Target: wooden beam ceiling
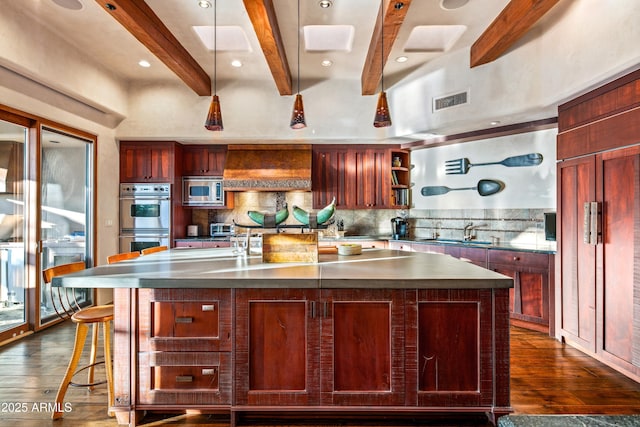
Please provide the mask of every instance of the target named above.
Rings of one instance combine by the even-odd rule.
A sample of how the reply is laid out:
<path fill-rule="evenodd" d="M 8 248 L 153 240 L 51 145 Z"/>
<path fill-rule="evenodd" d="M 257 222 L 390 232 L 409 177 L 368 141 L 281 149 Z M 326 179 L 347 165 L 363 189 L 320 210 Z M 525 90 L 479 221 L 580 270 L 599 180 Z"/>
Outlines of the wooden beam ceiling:
<path fill-rule="evenodd" d="M 142 0 L 95 0 L 128 31 L 145 46 L 192 89 L 200 96 L 211 96 L 211 80 L 209 76 L 173 35 L 146 3 Z"/>
<path fill-rule="evenodd" d="M 471 48 L 470 66 L 473 67 L 487 63 L 496 59 L 500 56 L 508 49 L 537 22 L 540 18 L 552 8 L 560 0 L 511 0 L 492 23 L 474 43 Z"/>
<path fill-rule="evenodd" d="M 411 0 L 385 0 L 381 5 L 383 9 L 384 19 L 381 21 L 380 10 L 378 12 L 378 17 L 376 21 L 366 59 L 364 65 L 361 79 L 362 95 L 371 95 L 377 92 L 379 84 L 382 78 L 383 62 L 385 65 L 411 4 Z M 382 22 L 384 22 L 384 28 L 382 28 Z"/>
<path fill-rule="evenodd" d="M 277 20 L 272 0 L 243 0 L 246 9 L 272 74 L 280 95 L 292 95 L 292 78 Z"/>

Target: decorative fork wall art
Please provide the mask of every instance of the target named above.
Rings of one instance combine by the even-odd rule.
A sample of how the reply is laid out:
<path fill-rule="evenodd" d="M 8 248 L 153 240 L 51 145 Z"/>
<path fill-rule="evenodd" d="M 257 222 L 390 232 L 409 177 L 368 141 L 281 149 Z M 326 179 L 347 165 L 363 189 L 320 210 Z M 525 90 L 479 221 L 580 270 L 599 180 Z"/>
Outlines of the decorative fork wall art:
<path fill-rule="evenodd" d="M 447 175 L 460 174 L 467 174 L 470 168 L 475 166 L 502 165 L 508 167 L 519 167 L 536 166 L 542 163 L 544 157 L 539 153 L 530 153 L 528 154 L 515 156 L 506 158 L 498 162 L 476 163 L 471 163 L 468 158 L 461 158 L 445 161 L 445 171 Z"/>

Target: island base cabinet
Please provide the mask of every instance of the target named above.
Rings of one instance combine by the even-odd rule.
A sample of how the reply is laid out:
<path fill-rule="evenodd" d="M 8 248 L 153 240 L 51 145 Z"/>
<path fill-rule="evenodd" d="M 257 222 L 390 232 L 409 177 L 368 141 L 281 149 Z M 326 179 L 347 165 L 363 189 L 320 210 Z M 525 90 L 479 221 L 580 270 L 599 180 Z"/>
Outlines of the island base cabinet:
<path fill-rule="evenodd" d="M 176 405 L 230 405 L 232 394 L 232 345 L 231 328 L 232 294 L 230 289 L 143 289 L 138 291 L 138 393 L 137 400 L 139 405 L 167 406 Z"/>
<path fill-rule="evenodd" d="M 236 296 L 236 403 L 242 405 L 279 405 L 283 406 L 312 405 L 402 405 L 404 401 L 403 332 L 404 318 L 403 291 L 377 290 L 238 290 Z"/>
<path fill-rule="evenodd" d="M 324 413 L 340 414 L 347 418 L 376 414 L 387 417 L 397 414 L 428 417 L 430 413 L 464 412 L 487 413 L 490 419 L 511 412 L 509 390 L 509 289 L 415 290 L 395 289 L 314 289 L 265 288 L 259 289 L 116 289 L 115 350 L 115 412 L 120 424 L 137 425 L 145 411 L 196 411 L 229 415 L 231 427 L 245 416 L 291 416 Z"/>
<path fill-rule="evenodd" d="M 319 371 L 319 320 L 314 302 L 318 299 L 319 291 L 299 289 L 253 289 L 249 290 L 236 290 L 235 357 L 235 405 L 278 406 L 316 405 L 319 401 L 319 383 L 317 378 Z"/>
<path fill-rule="evenodd" d="M 406 381 L 407 405 L 415 405 L 419 407 L 466 408 L 482 408 L 497 415 L 510 413 L 509 378 L 509 346 L 508 289 L 500 290 L 427 290 L 407 291 L 406 350 Z"/>

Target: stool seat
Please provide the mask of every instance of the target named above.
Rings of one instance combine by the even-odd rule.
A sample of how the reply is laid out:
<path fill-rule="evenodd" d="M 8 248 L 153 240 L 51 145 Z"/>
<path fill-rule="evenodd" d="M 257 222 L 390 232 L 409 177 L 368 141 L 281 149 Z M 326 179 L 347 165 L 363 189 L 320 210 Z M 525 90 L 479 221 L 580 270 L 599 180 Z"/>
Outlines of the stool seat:
<path fill-rule="evenodd" d="M 78 323 L 92 323 L 105 322 L 113 320 L 114 316 L 114 305 L 102 305 L 100 306 L 96 306 L 85 308 L 73 314 L 71 318 L 73 322 Z"/>

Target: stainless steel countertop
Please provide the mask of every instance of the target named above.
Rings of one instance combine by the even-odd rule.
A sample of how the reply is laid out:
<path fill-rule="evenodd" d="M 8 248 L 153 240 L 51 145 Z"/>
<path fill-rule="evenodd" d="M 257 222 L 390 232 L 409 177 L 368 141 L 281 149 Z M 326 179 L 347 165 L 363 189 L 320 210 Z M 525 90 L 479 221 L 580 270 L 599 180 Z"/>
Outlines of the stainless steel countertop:
<path fill-rule="evenodd" d="M 261 255 L 234 255 L 231 248 L 192 249 L 188 248 L 177 248 L 114 264 L 100 266 L 53 279 L 52 284 L 56 286 L 84 288 L 254 288 L 373 288 L 402 289 L 471 289 L 508 288 L 514 286 L 511 278 L 446 255 L 398 251 L 383 249 L 364 249 L 360 256 L 320 255 L 318 263 L 263 263 Z"/>

